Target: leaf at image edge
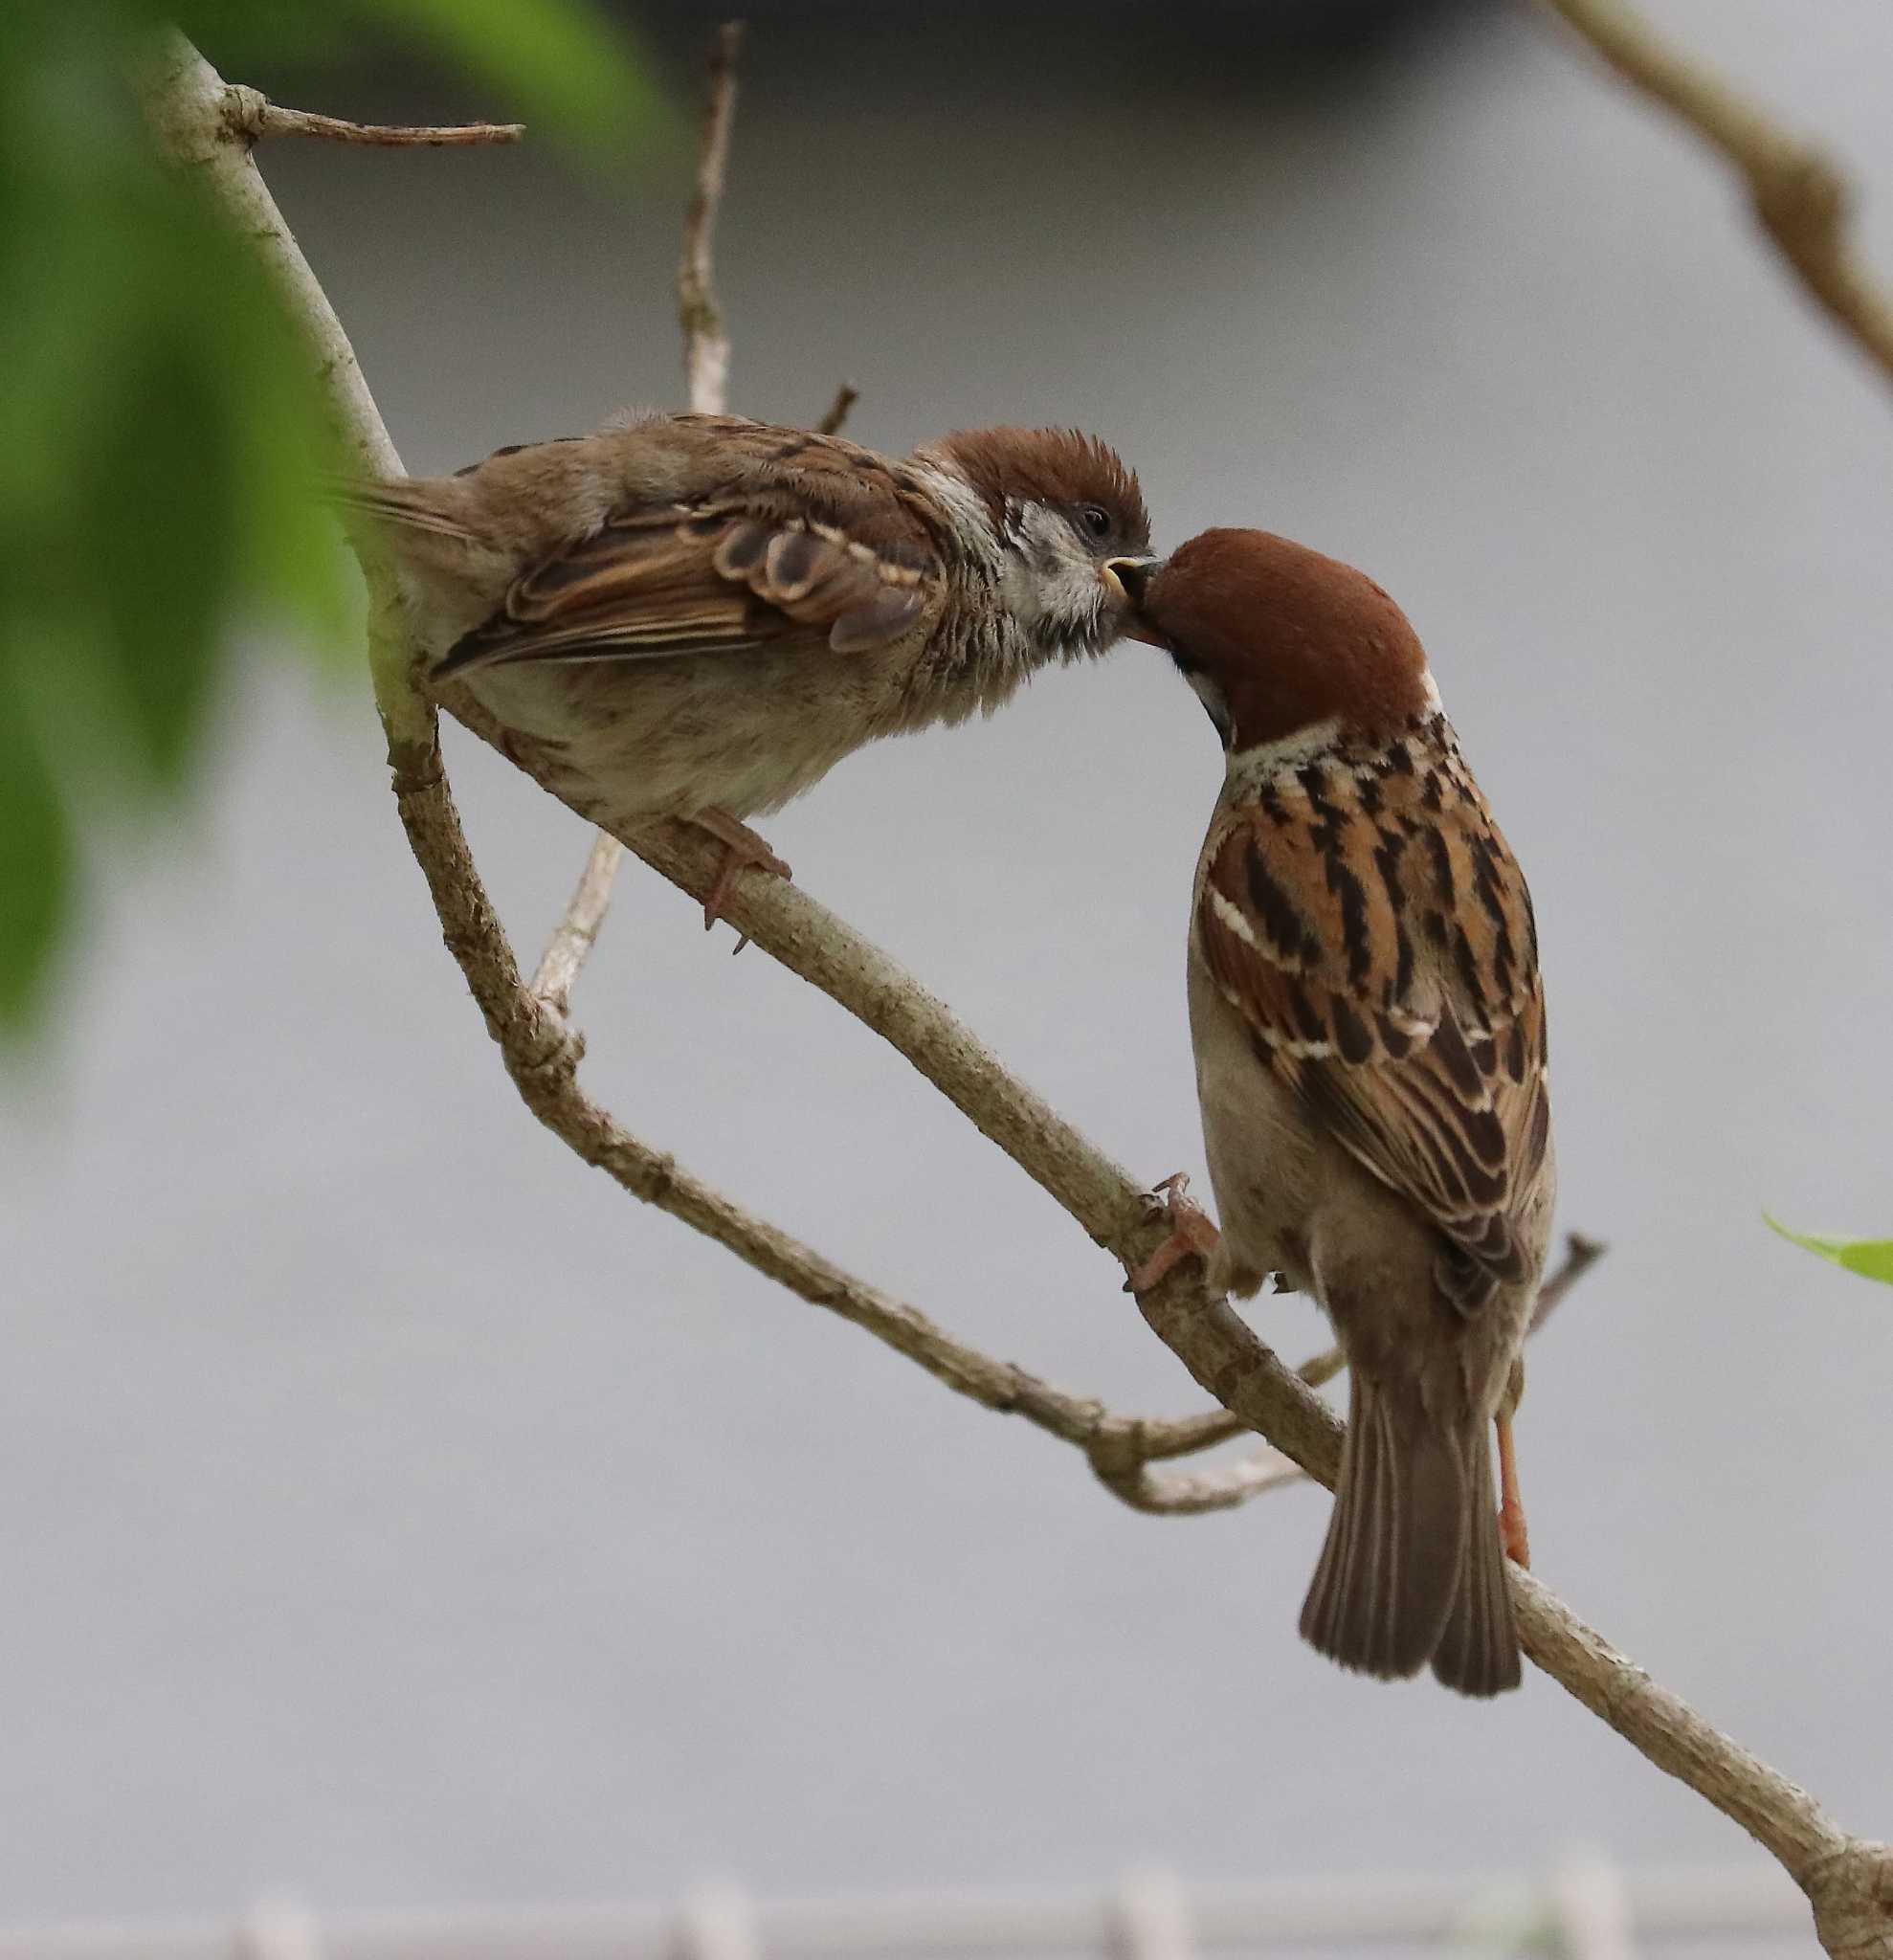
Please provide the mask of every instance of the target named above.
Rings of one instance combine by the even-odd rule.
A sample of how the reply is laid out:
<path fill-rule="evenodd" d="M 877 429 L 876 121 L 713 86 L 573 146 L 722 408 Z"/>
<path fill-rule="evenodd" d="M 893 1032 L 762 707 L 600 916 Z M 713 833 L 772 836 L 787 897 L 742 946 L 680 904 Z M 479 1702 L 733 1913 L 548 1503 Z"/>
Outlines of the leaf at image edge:
<path fill-rule="evenodd" d="M 1849 1272 L 1888 1284 L 1893 1284 L 1893 1239 L 1857 1239 L 1798 1232 L 1782 1224 L 1766 1211 L 1762 1214 L 1767 1224 L 1781 1236 Z"/>
<path fill-rule="evenodd" d="M 31 1028 L 42 1006 L 54 951 L 66 924 L 75 880 L 76 857 L 69 821 L 53 774 L 32 728 L 21 693 L 6 666 L 6 650 L 0 647 L 0 1039 L 17 1036 Z"/>

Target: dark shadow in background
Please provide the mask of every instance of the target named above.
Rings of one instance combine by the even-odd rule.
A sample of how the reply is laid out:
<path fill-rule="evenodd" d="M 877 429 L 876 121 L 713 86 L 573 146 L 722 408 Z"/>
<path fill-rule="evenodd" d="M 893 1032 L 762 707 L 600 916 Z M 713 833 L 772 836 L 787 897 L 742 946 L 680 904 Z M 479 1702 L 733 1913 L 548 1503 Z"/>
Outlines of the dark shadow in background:
<path fill-rule="evenodd" d="M 1184 95 L 1221 111 L 1235 101 L 1295 102 L 1303 109 L 1384 86 L 1403 70 L 1418 43 L 1478 33 L 1498 11 L 1496 0 L 1152 0 L 948 1 L 934 5 L 842 0 L 604 0 L 646 50 L 674 103 L 692 103 L 704 45 L 716 25 L 734 16 L 749 22 L 771 89 L 792 93 L 801 108 L 843 116 L 902 106 L 965 105 L 972 148 L 954 165 L 978 170 L 978 116 L 1081 100 L 1132 115 L 1140 98 Z M 502 117 L 507 107 L 488 91 L 411 63 L 395 49 L 372 59 L 347 56 L 322 70 L 326 110 L 367 117 L 419 116 Z M 288 100 L 311 85 L 311 70 L 286 68 L 245 78 Z M 1123 194 L 1124 187 L 1100 183 L 1101 199 Z"/>

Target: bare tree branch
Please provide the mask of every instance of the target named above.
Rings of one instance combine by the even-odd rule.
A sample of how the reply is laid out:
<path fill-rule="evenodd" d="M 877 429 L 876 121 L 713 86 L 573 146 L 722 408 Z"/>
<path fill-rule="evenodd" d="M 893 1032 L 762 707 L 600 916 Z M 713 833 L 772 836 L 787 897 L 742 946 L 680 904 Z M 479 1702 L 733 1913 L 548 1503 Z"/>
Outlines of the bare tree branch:
<path fill-rule="evenodd" d="M 1125 1266 L 1145 1258 L 1166 1233 L 1135 1183 L 1004 1070 L 977 1039 L 901 969 L 795 885 L 754 880 L 733 893 L 727 912 L 739 928 L 887 1039 Z M 1779 1860 L 1811 1900 L 1820 1936 L 1831 1953 L 1893 1960 L 1893 1849 L 1840 1831 L 1810 1796 L 1720 1733 L 1570 1613 L 1544 1585 L 1513 1568 L 1511 1574 L 1524 1645 L 1530 1658 L 1660 1769 L 1678 1777 L 1742 1826 Z M 1147 1322 L 1208 1394 L 1330 1489 L 1339 1464 L 1340 1423 L 1224 1300 L 1207 1293 L 1196 1262 L 1187 1261 L 1137 1303 Z M 697 900 L 716 874 L 717 847 L 674 826 L 627 839 L 635 851 Z M 504 751 L 504 738 L 468 697 L 450 702 L 458 718 Z M 1107 1486 L 1131 1502 L 1120 1479 Z"/>
<path fill-rule="evenodd" d="M 726 410 L 729 344 L 714 284 L 714 234 L 721 208 L 735 102 L 735 62 L 741 49 L 741 24 L 723 25 L 713 41 L 698 170 L 676 283 L 690 410 L 701 413 L 722 413 Z M 597 940 L 623 854 L 623 846 L 602 829 L 595 835 L 584 873 L 543 955 L 532 991 L 565 1014 L 572 986 Z"/>
<path fill-rule="evenodd" d="M 710 54 L 708 86 L 695 190 L 686 216 L 684 246 L 677 276 L 679 313 L 684 334 L 684 361 L 691 409 L 701 412 L 723 412 L 726 397 L 729 342 L 711 278 L 714 231 L 723 194 L 736 99 L 735 65 L 742 43 L 743 24 L 734 21 L 724 24 L 714 37 Z"/>
<path fill-rule="evenodd" d="M 568 1013 L 571 988 L 596 942 L 611 898 L 614 878 L 623 856 L 623 845 L 601 830 L 595 835 L 587 864 L 560 921 L 549 939 L 531 985 L 531 992 L 563 1018 Z"/>
<path fill-rule="evenodd" d="M 348 341 L 248 154 L 248 144 L 235 135 L 241 115 L 237 95 L 180 33 L 164 35 L 142 79 L 146 117 L 162 150 L 175 164 L 202 174 L 234 228 L 254 244 L 286 310 L 307 336 L 334 424 L 367 476 L 385 479 L 402 474 L 402 466 Z M 412 711 L 418 720 L 425 704 L 414 702 Z"/>
<path fill-rule="evenodd" d="M 1542 1282 L 1526 1332 L 1537 1332 L 1572 1288 L 1608 1250 L 1608 1243 L 1572 1231 L 1567 1235 L 1565 1256 L 1558 1268 Z"/>
<path fill-rule="evenodd" d="M 681 1217 L 806 1300 L 854 1320 L 959 1391 L 1083 1445 L 1108 1485 L 1145 1508 L 1186 1510 L 1215 1480 L 1212 1471 L 1150 1493 L 1113 1461 L 1110 1425 L 1125 1422 L 969 1348 L 736 1206 L 629 1135 L 577 1088 L 578 1039 L 523 980 L 473 865 L 441 769 L 433 707 L 418 694 L 385 569 L 370 554 L 365 566 L 374 599 L 376 682 L 400 814 L 453 950 L 527 1106 L 576 1151 L 639 1197 Z M 733 889 L 726 909 L 739 929 L 878 1032 L 1058 1201 L 1121 1266 L 1144 1259 L 1166 1234 L 1137 1184 L 1005 1069 L 942 1004 L 795 884 L 753 879 Z M 1659 1768 L 1693 1788 L 1768 1848 L 1810 1898 L 1819 1937 L 1831 1955 L 1893 1957 L 1893 1848 L 1847 1835 L 1808 1795 L 1709 1725 L 1582 1622 L 1538 1580 L 1514 1569 L 1511 1577 L 1526 1649 L 1536 1662 Z M 153 122 L 172 156 L 191 166 L 263 251 L 322 367 L 336 414 L 362 456 L 387 475 L 399 467 L 340 326 L 240 145 L 221 124 L 222 82 L 181 40 L 151 80 Z M 1205 1290 L 1198 1261 L 1185 1261 L 1138 1302 L 1147 1322 L 1215 1402 L 1322 1482 L 1333 1483 L 1341 1428 L 1331 1413 L 1224 1301 Z M 623 841 L 700 902 L 718 870 L 721 846 L 675 824 Z M 1143 1425 L 1124 1448 L 1145 1464 L 1175 1446 L 1195 1449 L 1229 1433 L 1221 1416 Z M 462 689 L 440 688 L 442 704 L 506 754 L 505 738 Z M 1258 1462 L 1224 1475 L 1260 1488 L 1275 1466 Z"/>
<path fill-rule="evenodd" d="M 1306 1481 L 1302 1468 L 1282 1453 L 1266 1448 L 1225 1464 L 1214 1465 L 1193 1473 L 1164 1475 L 1149 1470 L 1136 1424 L 1124 1433 L 1106 1431 L 1086 1447 L 1087 1459 L 1100 1482 L 1132 1508 L 1150 1515 L 1194 1515 L 1233 1508 L 1269 1491 Z"/>
<path fill-rule="evenodd" d="M 1105 1437 L 1115 1462 L 1135 1458 L 1142 1437 L 1153 1456 L 1175 1456 L 1211 1446 L 1242 1430 L 1222 1411 L 1172 1421 L 1121 1415 L 955 1340 L 923 1314 L 865 1285 L 799 1242 L 744 1211 L 631 1134 L 581 1092 L 574 1078 L 583 1039 L 567 1022 L 569 990 L 601 924 L 621 843 L 602 833 L 529 989 L 479 878 L 445 781 L 432 708 L 422 702 L 417 713 L 384 714 L 398 806 L 413 852 L 428 879 L 444 935 L 527 1106 L 573 1149 L 639 1198 L 684 1220 L 789 1290 L 855 1323 L 985 1407 L 1019 1415 L 1060 1439 L 1084 1448 Z M 176 36 L 149 82 L 153 124 L 174 160 L 201 164 L 227 211 L 239 214 L 273 258 L 279 289 L 317 354 L 338 415 L 377 475 L 398 478 L 403 470 L 340 326 L 243 147 L 215 130 L 231 93 L 193 49 Z M 710 114 L 723 132 L 705 151 L 720 156 L 727 144 L 732 39 L 720 34 Z M 715 217 L 717 171 L 692 203 L 693 257 L 709 294 L 708 227 Z M 390 580 L 369 566 L 379 616 L 400 621 Z M 680 841 L 693 848 L 704 840 L 691 826 L 675 826 Z M 685 336 L 699 330 L 685 301 L 681 312 Z"/>
<path fill-rule="evenodd" d="M 1768 236 L 1815 299 L 1889 378 L 1893 380 L 1893 302 L 1854 255 L 1847 231 L 1853 192 L 1842 173 L 1819 148 L 1785 129 L 1692 57 L 1667 43 L 1621 0 L 1543 0 L 1629 84 L 1663 106 L 1730 162 L 1744 177 L 1753 211 Z"/>
<path fill-rule="evenodd" d="M 1121 1415 L 957 1340 L 920 1311 L 872 1288 L 787 1234 L 757 1218 L 630 1133 L 585 1094 L 575 1079 L 584 1042 L 537 989 L 525 989 L 504 932 L 482 887 L 444 778 L 437 748 L 396 765 L 395 790 L 402 821 L 430 886 L 443 930 L 523 1102 L 546 1126 L 633 1195 L 682 1220 L 795 1295 L 861 1327 L 961 1394 L 995 1412 L 1014 1414 L 1050 1435 L 1080 1447 L 1105 1486 L 1139 1510 L 1178 1512 L 1228 1508 L 1301 1474 L 1277 1453 L 1174 1481 L 1150 1477 L 1143 1468 L 1150 1460 L 1194 1453 L 1240 1433 L 1243 1426 L 1221 1410 L 1170 1420 Z"/>
<path fill-rule="evenodd" d="M 735 62 L 741 48 L 742 25 L 732 22 L 721 27 L 713 42 L 696 187 L 686 217 L 684 244 L 676 280 L 690 410 L 700 413 L 725 412 L 730 348 L 713 277 L 714 234 L 721 208 L 735 102 Z M 597 939 L 623 855 L 623 845 L 601 829 L 595 836 L 584 874 L 542 957 L 532 990 L 565 1013 L 572 986 Z"/>
<path fill-rule="evenodd" d="M 523 140 L 525 124 L 483 122 L 440 126 L 364 124 L 328 116 L 282 107 L 254 89 L 233 84 L 228 91 L 226 113 L 233 134 L 251 144 L 272 137 L 314 138 L 362 145 L 439 147 L 506 145 Z"/>
<path fill-rule="evenodd" d="M 662 1153 L 640 1142 L 586 1095 L 575 1080 L 583 1042 L 537 991 L 524 986 L 507 938 L 481 885 L 446 783 L 436 749 L 406 752 L 395 763 L 395 790 L 402 821 L 430 887 L 445 936 L 523 1099 L 535 1116 L 587 1162 L 603 1170 L 633 1195 L 683 1220 L 788 1290 L 864 1328 L 955 1390 L 991 1409 L 1015 1414 L 1066 1441 L 1088 1446 L 1107 1426 L 1135 1424 L 953 1339 L 924 1314 L 866 1285 L 790 1236 L 743 1210 Z M 1178 1426 L 1151 1424 L 1161 1442 L 1174 1439 Z"/>

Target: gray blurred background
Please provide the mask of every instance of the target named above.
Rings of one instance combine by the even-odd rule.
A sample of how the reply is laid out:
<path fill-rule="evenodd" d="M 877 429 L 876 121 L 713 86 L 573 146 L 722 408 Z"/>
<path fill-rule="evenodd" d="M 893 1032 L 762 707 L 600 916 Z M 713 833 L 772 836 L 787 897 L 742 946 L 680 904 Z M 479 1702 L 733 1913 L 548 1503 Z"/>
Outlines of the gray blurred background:
<path fill-rule="evenodd" d="M 0 1920 L 199 1909 L 284 1884 L 329 1907 L 667 1894 L 719 1872 L 768 1890 L 1080 1882 L 1155 1860 L 1201 1882 L 1315 1872 L 1533 1867 L 1582 1842 L 1634 1865 L 1753 1860 L 1745 1838 L 1538 1676 L 1496 1707 L 1342 1676 L 1293 1634 L 1328 1500 L 1304 1486 L 1218 1519 L 1150 1521 L 1117 1506 L 1060 1445 L 969 1404 L 588 1173 L 522 1111 L 447 955 L 395 822 L 367 697 L 261 649 L 231 702 L 212 792 L 99 891 L 56 1050 L 11 1069 L 0 1128 Z M 1884 390 L 1776 272 L 1718 169 L 1522 9 L 1437 6 L 1309 38 L 1235 7 L 756 9 L 720 258 L 742 411 L 812 420 L 845 376 L 863 390 L 851 433 L 892 449 L 982 419 L 1069 421 L 1105 434 L 1140 467 L 1164 545 L 1213 522 L 1262 523 L 1365 566 L 1405 603 L 1536 895 L 1551 991 L 1565 1219 L 1614 1247 L 1537 1343 L 1520 1440 L 1539 1572 L 1615 1640 L 1867 1835 L 1889 1835 L 1887 1298 L 1769 1236 L 1760 1205 L 1806 1226 L 1888 1230 L 1890 425 Z M 807 888 L 908 964 L 1038 1089 L 1140 1175 L 1202 1165 L 1181 994 L 1187 880 L 1220 766 L 1204 716 L 1158 657 L 1127 647 L 1096 670 L 1052 674 L 998 722 L 869 751 L 767 828 Z M 627 1122 L 745 1201 L 981 1344 L 1128 1410 L 1201 1405 L 1119 1291 L 1120 1272 L 886 1049 L 635 865 L 580 991 L 592 1086 Z M 402 155 L 279 145 L 263 160 L 415 471 L 679 394 L 670 285 L 688 157 L 660 150 L 622 186 L 578 185 L 543 150 Z M 1882 0 L 1665 0 L 1652 14 L 1844 153 L 1869 191 L 1862 242 L 1893 264 L 1893 18 Z M 583 826 L 462 738 L 450 754 L 480 860 L 519 939 L 535 949 L 584 858 Z M 301 94 L 344 114 L 480 106 L 422 78 L 359 75 Z M 636 11 L 682 106 L 710 9 Z M 1322 1344 L 1304 1304 L 1258 1301 L 1258 1328 L 1292 1355 Z"/>

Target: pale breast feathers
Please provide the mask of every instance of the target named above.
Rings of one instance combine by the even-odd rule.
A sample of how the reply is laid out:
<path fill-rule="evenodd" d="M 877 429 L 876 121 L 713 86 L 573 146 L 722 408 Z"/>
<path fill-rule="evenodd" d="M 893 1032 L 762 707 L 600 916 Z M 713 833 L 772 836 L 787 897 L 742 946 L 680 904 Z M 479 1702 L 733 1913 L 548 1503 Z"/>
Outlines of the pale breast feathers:
<path fill-rule="evenodd" d="M 1518 1227 L 1545 1156 L 1548 1131 L 1545 1016 L 1530 901 L 1522 875 L 1455 750 L 1418 738 L 1375 756 L 1325 758 L 1276 777 L 1226 810 L 1206 844 L 1194 927 L 1199 951 L 1217 987 L 1249 1025 L 1258 1058 L 1293 1090 L 1310 1116 L 1373 1175 L 1418 1206 L 1448 1241 L 1439 1280 L 1452 1298 L 1470 1311 L 1499 1283 L 1526 1277 L 1527 1258 Z"/>

